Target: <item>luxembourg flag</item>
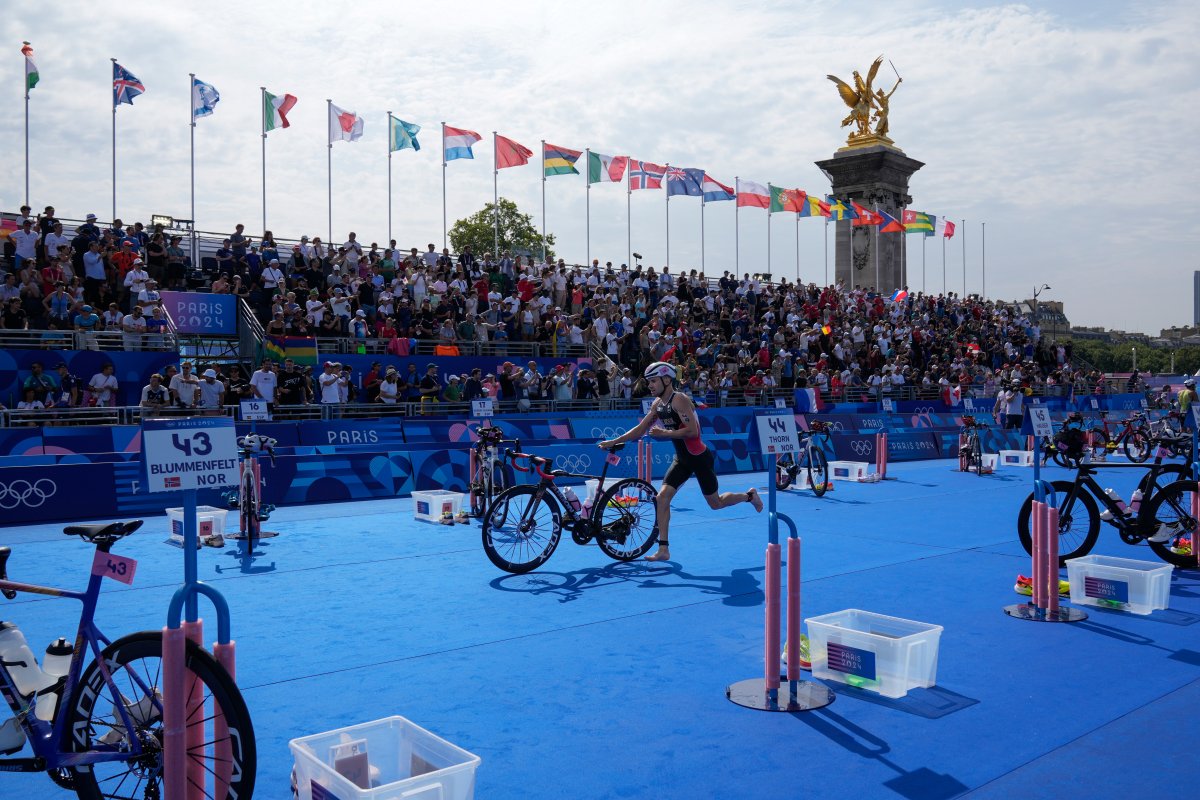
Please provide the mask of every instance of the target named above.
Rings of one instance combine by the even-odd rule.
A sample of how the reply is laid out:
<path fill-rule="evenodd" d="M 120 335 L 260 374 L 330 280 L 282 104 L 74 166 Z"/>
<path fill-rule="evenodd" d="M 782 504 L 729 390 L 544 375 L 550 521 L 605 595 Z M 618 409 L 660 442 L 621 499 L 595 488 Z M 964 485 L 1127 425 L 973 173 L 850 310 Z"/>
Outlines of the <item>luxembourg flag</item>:
<path fill-rule="evenodd" d="M 473 131 L 451 127 L 443 124 L 444 154 L 444 161 L 460 159 L 473 159 L 472 145 L 481 140 L 481 136 Z"/>
<path fill-rule="evenodd" d="M 703 189 L 703 202 L 725 201 L 735 199 L 735 191 L 730 187 L 726 186 L 705 173 L 703 179 L 702 185 Z"/>
<path fill-rule="evenodd" d="M 908 298 L 908 292 L 903 289 L 897 289 L 890 299 L 894 303 L 902 303 Z"/>

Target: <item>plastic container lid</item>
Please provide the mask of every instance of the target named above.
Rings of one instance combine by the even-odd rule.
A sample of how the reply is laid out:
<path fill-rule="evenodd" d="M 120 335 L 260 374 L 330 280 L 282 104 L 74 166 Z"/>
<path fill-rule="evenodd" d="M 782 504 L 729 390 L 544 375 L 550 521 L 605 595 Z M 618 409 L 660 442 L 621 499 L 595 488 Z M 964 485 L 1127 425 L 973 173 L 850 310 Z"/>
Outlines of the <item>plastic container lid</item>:
<path fill-rule="evenodd" d="M 46 650 L 47 654 L 53 656 L 68 656 L 73 654 L 75 647 L 62 636 L 48 646 Z"/>

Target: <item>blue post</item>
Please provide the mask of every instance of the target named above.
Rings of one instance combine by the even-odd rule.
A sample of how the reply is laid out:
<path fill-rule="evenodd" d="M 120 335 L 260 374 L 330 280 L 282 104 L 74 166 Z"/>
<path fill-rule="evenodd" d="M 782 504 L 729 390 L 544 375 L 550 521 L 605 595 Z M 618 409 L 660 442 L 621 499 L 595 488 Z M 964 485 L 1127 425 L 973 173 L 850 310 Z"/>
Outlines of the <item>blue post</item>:
<path fill-rule="evenodd" d="M 777 458 L 777 454 L 771 454 L 769 463 L 768 480 L 769 544 L 779 544 L 778 527 L 778 518 L 776 508 L 776 492 Z"/>
<path fill-rule="evenodd" d="M 197 494 L 195 489 L 185 490 L 184 497 L 184 581 L 186 587 L 198 583 L 197 551 L 198 545 Z M 198 620 L 198 607 L 195 595 L 191 594 L 187 597 L 186 614 L 185 621 L 194 622 Z"/>
<path fill-rule="evenodd" d="M 1200 443 L 1200 426 L 1196 425 L 1195 416 L 1193 414 L 1192 427 L 1192 474 L 1193 480 L 1200 480 L 1200 462 L 1198 458 L 1197 448 Z"/>
<path fill-rule="evenodd" d="M 1045 497 L 1040 474 L 1041 454 L 1038 450 L 1038 444 L 1036 441 L 1037 437 L 1034 435 L 1035 443 L 1035 449 L 1033 463 L 1034 494 L 1036 502 L 1045 502 Z"/>

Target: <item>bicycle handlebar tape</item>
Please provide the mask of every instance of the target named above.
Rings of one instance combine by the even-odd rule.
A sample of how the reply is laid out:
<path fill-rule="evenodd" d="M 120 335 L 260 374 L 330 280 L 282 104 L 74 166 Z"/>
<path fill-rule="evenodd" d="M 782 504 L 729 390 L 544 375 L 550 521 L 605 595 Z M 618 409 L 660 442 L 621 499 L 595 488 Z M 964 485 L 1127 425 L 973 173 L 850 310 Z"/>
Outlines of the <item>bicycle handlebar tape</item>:
<path fill-rule="evenodd" d="M 227 796 L 232 774 L 233 757 L 232 752 L 232 744 L 229 739 L 227 722 L 218 706 L 214 711 L 214 731 L 216 771 L 214 776 L 215 790 L 214 797 L 223 798 Z M 236 682 L 236 669 L 235 642 L 223 643 L 218 642 L 213 644 L 212 651 L 217 661 L 226 671 L 231 679 Z"/>
<path fill-rule="evenodd" d="M 764 684 L 767 690 L 778 690 L 779 686 L 780 618 L 780 605 L 781 549 L 778 543 L 768 543 L 766 553 L 766 572 L 764 577 L 765 607 L 765 631 Z"/>
<path fill-rule="evenodd" d="M 188 753 L 196 753 L 205 749 L 205 724 L 197 724 L 196 720 L 205 720 L 209 714 L 202 708 L 204 701 L 203 692 L 204 688 L 199 679 L 189 673 L 184 676 L 187 683 L 185 696 L 189 715 L 197 714 L 196 718 L 189 721 L 185 735 L 185 741 Z M 202 800 L 206 783 L 205 766 L 200 758 L 188 758 L 186 768 L 188 787 L 187 800 Z M 203 620 L 183 622 L 183 630 L 186 638 L 201 648 L 203 644 Z"/>
<path fill-rule="evenodd" d="M 788 682 L 800 680 L 801 608 L 801 545 L 799 537 L 792 536 L 788 538 L 787 565 L 787 596 L 788 600 L 786 621 L 787 631 L 787 650 L 786 657 Z"/>
<path fill-rule="evenodd" d="M 185 664 L 186 638 L 182 628 L 163 628 L 163 705 L 164 791 L 165 797 L 177 800 L 186 798 L 187 780 L 186 768 L 187 760 L 185 705 Z"/>

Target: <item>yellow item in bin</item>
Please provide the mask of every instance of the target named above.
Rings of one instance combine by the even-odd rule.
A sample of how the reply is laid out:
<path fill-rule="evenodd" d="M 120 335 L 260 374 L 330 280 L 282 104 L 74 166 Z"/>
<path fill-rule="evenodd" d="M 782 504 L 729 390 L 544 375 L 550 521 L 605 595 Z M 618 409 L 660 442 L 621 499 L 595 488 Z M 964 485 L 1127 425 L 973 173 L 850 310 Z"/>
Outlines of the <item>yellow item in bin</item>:
<path fill-rule="evenodd" d="M 806 634 L 801 634 L 799 653 L 800 662 L 799 667 L 804 670 L 811 670 L 811 665 L 809 640 Z M 787 648 L 788 642 L 785 640 L 782 648 L 781 659 L 786 666 L 787 654 Z"/>

